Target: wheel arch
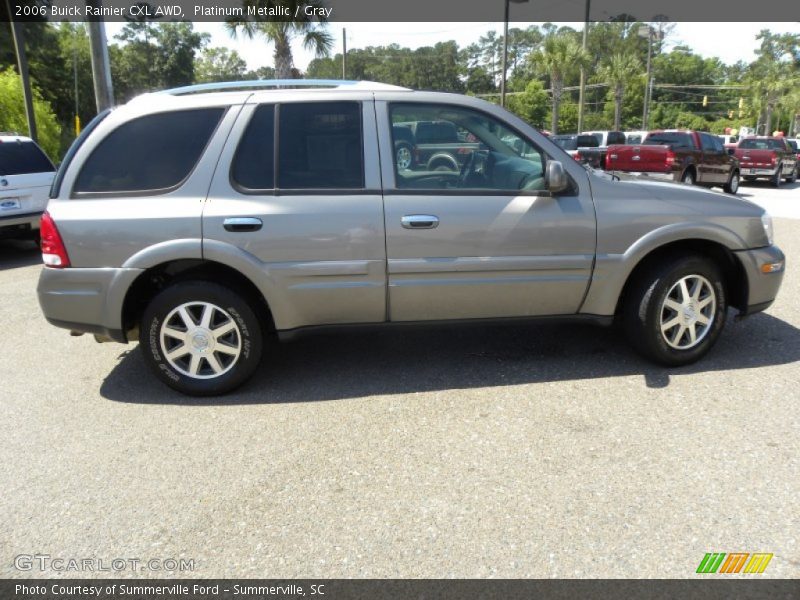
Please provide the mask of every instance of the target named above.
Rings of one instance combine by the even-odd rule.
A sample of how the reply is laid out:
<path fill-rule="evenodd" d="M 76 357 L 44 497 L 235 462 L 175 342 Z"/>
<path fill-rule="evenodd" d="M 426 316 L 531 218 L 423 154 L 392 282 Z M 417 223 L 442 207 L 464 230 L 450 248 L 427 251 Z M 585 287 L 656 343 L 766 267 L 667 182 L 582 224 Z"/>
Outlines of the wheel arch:
<path fill-rule="evenodd" d="M 146 269 L 135 279 L 126 292 L 121 309 L 121 322 L 127 338 L 132 339 L 128 332 L 135 330 L 147 305 L 154 296 L 167 287 L 180 281 L 205 280 L 222 284 L 239 293 L 248 300 L 262 323 L 265 333 L 274 331 L 275 327 L 269 303 L 263 293 L 250 278 L 229 265 L 212 260 L 183 258 L 163 262 Z"/>
<path fill-rule="evenodd" d="M 693 238 L 669 242 L 652 249 L 639 259 L 628 275 L 617 300 L 615 311 L 615 315 L 619 314 L 634 281 L 649 268 L 669 256 L 674 256 L 678 254 L 695 254 L 710 258 L 721 271 L 728 305 L 742 311 L 747 310 L 748 294 L 747 275 L 741 263 L 726 245 L 709 239 Z"/>
<path fill-rule="evenodd" d="M 427 168 L 433 171 L 435 163 L 447 163 L 451 166 L 456 170 L 460 170 L 459 169 L 458 161 L 450 154 L 446 153 L 437 153 L 430 157 L 427 163 Z"/>

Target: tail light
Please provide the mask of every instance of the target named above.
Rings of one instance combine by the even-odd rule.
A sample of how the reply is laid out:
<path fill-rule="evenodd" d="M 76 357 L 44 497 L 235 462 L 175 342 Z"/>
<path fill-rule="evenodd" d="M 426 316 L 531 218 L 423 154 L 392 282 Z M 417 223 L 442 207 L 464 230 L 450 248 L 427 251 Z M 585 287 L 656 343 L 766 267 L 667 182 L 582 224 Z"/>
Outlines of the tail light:
<path fill-rule="evenodd" d="M 65 246 L 54 221 L 47 211 L 42 215 L 40 227 L 41 248 L 43 261 L 46 266 L 56 268 L 62 268 L 69 267 L 70 263 Z"/>
<path fill-rule="evenodd" d="M 772 165 L 774 165 L 778 162 L 778 158 L 776 153 L 772 153 L 771 155 L 771 159 L 770 160 Z"/>
<path fill-rule="evenodd" d="M 668 166 L 672 166 L 674 162 L 676 157 L 674 152 L 670 149 L 668 149 L 665 156 L 665 164 Z"/>
<path fill-rule="evenodd" d="M 580 152 L 581 151 L 576 151 L 573 157 L 576 161 L 580 162 L 582 159 L 583 158 Z"/>

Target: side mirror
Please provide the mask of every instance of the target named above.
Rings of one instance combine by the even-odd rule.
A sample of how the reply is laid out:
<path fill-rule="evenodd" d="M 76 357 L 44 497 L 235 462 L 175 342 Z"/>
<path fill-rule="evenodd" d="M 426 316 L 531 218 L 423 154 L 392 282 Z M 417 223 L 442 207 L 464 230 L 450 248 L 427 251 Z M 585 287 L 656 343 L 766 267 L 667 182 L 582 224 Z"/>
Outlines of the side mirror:
<path fill-rule="evenodd" d="M 547 161 L 545 177 L 547 188 L 552 194 L 556 194 L 565 190 L 566 190 L 569 184 L 568 179 L 561 162 L 553 160 Z"/>

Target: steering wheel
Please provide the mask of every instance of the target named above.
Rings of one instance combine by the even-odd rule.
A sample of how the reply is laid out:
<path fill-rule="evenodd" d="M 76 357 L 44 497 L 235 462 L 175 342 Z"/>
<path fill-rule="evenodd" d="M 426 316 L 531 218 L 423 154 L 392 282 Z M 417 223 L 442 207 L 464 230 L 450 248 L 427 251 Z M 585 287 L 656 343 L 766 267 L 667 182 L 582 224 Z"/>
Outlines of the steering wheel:
<path fill-rule="evenodd" d="M 475 156 L 477 152 L 476 150 L 471 153 L 469 157 L 465 162 L 461 169 L 459 176 L 458 183 L 460 188 L 466 187 L 466 183 L 476 161 Z"/>

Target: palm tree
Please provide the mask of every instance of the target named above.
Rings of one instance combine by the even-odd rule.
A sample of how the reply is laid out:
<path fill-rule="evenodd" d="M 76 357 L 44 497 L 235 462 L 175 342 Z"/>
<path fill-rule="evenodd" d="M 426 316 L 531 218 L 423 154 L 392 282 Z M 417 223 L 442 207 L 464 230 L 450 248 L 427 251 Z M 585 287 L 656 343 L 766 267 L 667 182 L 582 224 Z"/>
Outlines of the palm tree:
<path fill-rule="evenodd" d="M 540 49 L 532 55 L 532 59 L 538 68 L 547 73 L 550 79 L 552 99 L 551 133 L 556 134 L 558 130 L 559 107 L 563 93 L 564 83 L 567 76 L 589 62 L 589 55 L 574 38 L 568 35 L 554 33 L 545 38 Z"/>
<path fill-rule="evenodd" d="M 608 83 L 612 88 L 615 102 L 614 119 L 614 130 L 621 130 L 622 105 L 625 88 L 632 79 L 641 73 L 641 63 L 633 54 L 627 53 L 617 53 L 612 55 L 604 65 L 600 68 L 600 76 L 604 82 Z"/>
<path fill-rule="evenodd" d="M 226 27 L 233 37 L 241 33 L 251 39 L 260 36 L 275 45 L 273 53 L 276 79 L 287 79 L 292 77 L 293 67 L 293 58 L 291 44 L 295 38 L 302 37 L 304 47 L 308 50 L 313 50 L 318 59 L 329 55 L 334 43 L 332 35 L 327 31 L 324 18 L 313 20 L 305 15 L 304 7 L 320 8 L 324 4 L 319 0 L 303 0 L 280 2 L 269 0 L 244 0 L 245 13 L 249 5 L 261 8 L 279 6 L 288 8 L 290 15 L 298 14 L 299 21 L 285 20 L 255 21 L 247 20 L 227 20 Z"/>

